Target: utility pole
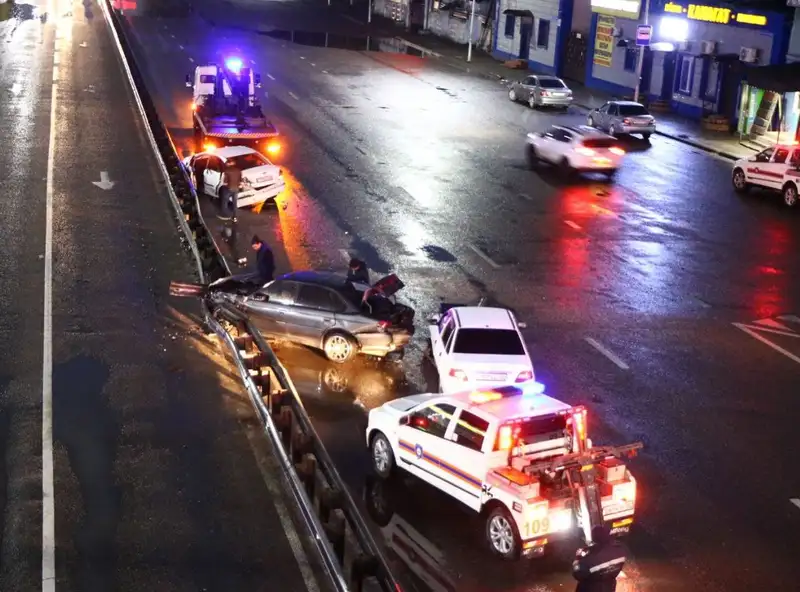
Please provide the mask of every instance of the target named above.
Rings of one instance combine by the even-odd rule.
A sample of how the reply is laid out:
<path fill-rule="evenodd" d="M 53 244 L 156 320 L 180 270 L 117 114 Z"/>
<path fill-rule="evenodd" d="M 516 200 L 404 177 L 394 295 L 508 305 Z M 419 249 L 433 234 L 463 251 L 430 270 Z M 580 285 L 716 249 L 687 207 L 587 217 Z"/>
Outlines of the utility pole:
<path fill-rule="evenodd" d="M 475 16 L 475 10 L 476 0 L 472 0 L 471 13 L 470 12 L 469 26 L 468 37 L 469 41 L 468 44 L 468 48 L 467 63 L 471 62 L 472 57 L 473 41 L 474 22 Z"/>
<path fill-rule="evenodd" d="M 633 98 L 634 102 L 639 102 L 639 98 L 642 80 L 642 75 L 644 56 L 646 46 L 640 46 L 636 71 L 637 81 Z M 644 0 L 644 25 L 649 25 L 649 8 L 650 0 Z"/>
<path fill-rule="evenodd" d="M 372 12 L 373 4 L 372 0 L 368 0 L 368 14 L 367 23 L 371 23 L 372 17 Z"/>

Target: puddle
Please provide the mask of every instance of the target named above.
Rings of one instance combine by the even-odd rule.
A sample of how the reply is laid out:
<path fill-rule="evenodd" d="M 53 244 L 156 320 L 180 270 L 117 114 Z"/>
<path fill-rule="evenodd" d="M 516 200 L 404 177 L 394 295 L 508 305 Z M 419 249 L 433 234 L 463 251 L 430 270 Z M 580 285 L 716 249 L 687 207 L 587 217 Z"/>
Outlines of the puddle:
<path fill-rule="evenodd" d="M 363 51 L 391 53 L 411 55 L 425 57 L 427 53 L 407 45 L 401 40 L 394 38 L 363 36 L 348 36 L 323 32 L 276 30 L 270 31 L 261 31 L 260 34 L 276 39 L 307 46 Z"/>

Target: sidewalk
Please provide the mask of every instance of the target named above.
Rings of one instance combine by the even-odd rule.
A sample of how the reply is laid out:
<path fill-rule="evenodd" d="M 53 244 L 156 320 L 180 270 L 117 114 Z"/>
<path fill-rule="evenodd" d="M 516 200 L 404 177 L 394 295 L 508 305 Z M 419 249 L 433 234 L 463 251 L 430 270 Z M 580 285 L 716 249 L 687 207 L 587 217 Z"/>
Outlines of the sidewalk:
<path fill-rule="evenodd" d="M 403 26 L 374 13 L 371 26 L 403 41 L 409 46 L 440 60 L 457 69 L 497 81 L 504 85 L 524 77 L 527 71 L 509 68 L 486 52 L 473 47 L 472 62 L 466 62 L 467 47 L 435 35 L 406 31 Z M 669 113 L 655 113 L 658 124 L 657 134 L 732 160 L 750 156 L 761 150 L 761 146 L 751 143 L 741 144 L 738 137 L 725 132 L 711 132 L 701 127 L 700 122 Z M 568 81 L 575 97 L 575 107 L 587 111 L 613 99 L 622 99 L 598 90 L 587 88 L 573 81 Z M 366 22 L 367 4 L 359 2 L 351 6 L 342 6 L 349 19 Z"/>

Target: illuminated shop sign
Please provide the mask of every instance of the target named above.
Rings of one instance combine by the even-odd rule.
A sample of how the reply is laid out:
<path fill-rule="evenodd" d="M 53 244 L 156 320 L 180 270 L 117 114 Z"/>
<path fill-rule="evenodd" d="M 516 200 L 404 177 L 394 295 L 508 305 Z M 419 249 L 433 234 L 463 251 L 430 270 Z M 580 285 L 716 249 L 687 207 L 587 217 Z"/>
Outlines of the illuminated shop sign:
<path fill-rule="evenodd" d="M 744 24 L 760 26 L 766 26 L 767 22 L 766 16 L 754 14 L 736 12 L 730 9 L 710 6 L 690 4 L 688 6 L 684 6 L 670 2 L 665 5 L 664 11 L 668 13 L 685 15 L 687 19 L 724 25 L 731 24 Z"/>
<path fill-rule="evenodd" d="M 641 11 L 641 0 L 591 0 L 591 8 L 593 12 L 617 17 L 633 19 L 638 19 Z"/>

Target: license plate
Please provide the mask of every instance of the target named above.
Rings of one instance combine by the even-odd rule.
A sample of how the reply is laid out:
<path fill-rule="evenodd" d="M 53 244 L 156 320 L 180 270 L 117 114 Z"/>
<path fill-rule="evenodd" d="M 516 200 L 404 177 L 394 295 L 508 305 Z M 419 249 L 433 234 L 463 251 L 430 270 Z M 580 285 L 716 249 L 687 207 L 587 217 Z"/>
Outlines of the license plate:
<path fill-rule="evenodd" d="M 256 178 L 256 183 L 265 183 L 272 182 L 273 178 L 268 176 L 266 177 L 261 177 L 257 179 Z"/>
<path fill-rule="evenodd" d="M 485 373 L 477 375 L 477 379 L 483 381 L 498 381 L 505 380 L 506 376 L 506 373 Z"/>

